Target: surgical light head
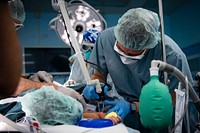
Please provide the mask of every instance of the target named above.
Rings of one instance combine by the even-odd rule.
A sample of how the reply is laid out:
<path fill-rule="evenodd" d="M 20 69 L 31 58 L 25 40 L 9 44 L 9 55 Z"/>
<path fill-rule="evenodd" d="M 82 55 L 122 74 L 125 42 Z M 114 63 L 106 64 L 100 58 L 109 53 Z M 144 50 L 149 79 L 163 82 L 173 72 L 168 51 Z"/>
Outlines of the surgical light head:
<path fill-rule="evenodd" d="M 25 12 L 23 4 L 21 0 L 13 0 L 8 2 L 9 4 L 10 9 L 12 18 L 13 18 L 18 21 L 20 21 L 17 23 L 20 23 L 22 25 L 25 19 Z"/>
<path fill-rule="evenodd" d="M 139 50 L 150 49 L 154 47 L 158 44 L 158 41 L 160 41 L 160 36 L 158 31 L 159 29 L 160 24 L 159 19 L 157 14 L 151 11 L 141 8 L 134 8 L 136 9 L 131 9 L 126 12 L 118 21 L 118 23 L 115 28 L 114 31 L 116 39 L 125 47 L 129 49 L 135 50 Z"/>
<path fill-rule="evenodd" d="M 71 25 L 74 31 L 75 36 L 79 44 L 81 44 L 83 37 L 84 32 L 90 30 L 90 29 L 94 29 L 100 32 L 106 28 L 107 26 L 107 24 L 104 18 L 98 13 L 100 12 L 94 9 L 94 8 L 84 1 L 82 0 L 71 0 L 67 3 L 68 2 L 65 2 L 67 13 L 68 11 L 68 17 L 69 15 Z M 60 14 L 59 10 L 60 9 L 56 6 L 59 5 L 54 2 L 52 5 L 54 9 L 54 10 L 58 11 L 59 13 L 57 17 L 51 20 L 49 24 L 50 24 L 50 28 L 55 30 L 63 42 L 67 44 L 70 44 L 70 38 L 68 35 L 68 29 L 66 29 L 64 21 L 62 16 L 64 15 L 62 14 Z M 51 25 L 54 21 L 55 25 Z"/>

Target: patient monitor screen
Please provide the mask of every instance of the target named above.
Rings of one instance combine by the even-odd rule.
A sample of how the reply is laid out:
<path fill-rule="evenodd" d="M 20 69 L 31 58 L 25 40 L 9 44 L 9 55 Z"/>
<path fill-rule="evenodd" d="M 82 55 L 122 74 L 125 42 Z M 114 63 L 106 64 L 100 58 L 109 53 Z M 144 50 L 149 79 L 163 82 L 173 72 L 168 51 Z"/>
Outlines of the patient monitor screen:
<path fill-rule="evenodd" d="M 71 56 L 71 49 L 69 48 L 41 48 L 25 47 L 23 50 L 23 70 L 25 74 L 31 74 L 35 73 L 39 71 L 45 71 L 53 75 L 65 74 L 69 74 L 70 71 L 68 58 Z"/>

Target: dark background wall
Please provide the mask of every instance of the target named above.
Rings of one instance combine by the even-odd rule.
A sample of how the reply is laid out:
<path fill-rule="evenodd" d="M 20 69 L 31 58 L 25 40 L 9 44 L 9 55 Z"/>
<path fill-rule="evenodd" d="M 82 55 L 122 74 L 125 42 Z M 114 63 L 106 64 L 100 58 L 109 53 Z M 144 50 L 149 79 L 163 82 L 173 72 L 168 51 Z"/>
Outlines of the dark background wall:
<path fill-rule="evenodd" d="M 178 44 L 183 50 L 186 54 L 193 74 L 194 76 L 197 71 L 200 71 L 200 50 L 199 46 L 200 40 L 200 13 L 199 15 L 200 9 L 200 0 L 163 0 L 163 5 L 165 32 L 168 35 L 178 43 Z M 52 19 L 57 16 L 57 12 L 53 11 L 50 0 L 33 0 L 35 1 L 27 0 L 21 0 L 24 2 L 26 13 L 26 19 L 24 23 L 24 28 L 18 31 L 20 39 L 22 51 L 24 47 L 32 46 L 37 47 L 67 47 L 58 37 L 54 31 L 49 29 L 48 23 Z M 128 9 L 136 7 L 143 7 L 149 9 L 158 13 L 158 7 L 157 0 L 86 0 L 86 2 L 95 8 L 99 10 L 99 13 L 103 16 L 107 23 L 108 27 L 114 26 L 123 13 L 125 13 Z"/>

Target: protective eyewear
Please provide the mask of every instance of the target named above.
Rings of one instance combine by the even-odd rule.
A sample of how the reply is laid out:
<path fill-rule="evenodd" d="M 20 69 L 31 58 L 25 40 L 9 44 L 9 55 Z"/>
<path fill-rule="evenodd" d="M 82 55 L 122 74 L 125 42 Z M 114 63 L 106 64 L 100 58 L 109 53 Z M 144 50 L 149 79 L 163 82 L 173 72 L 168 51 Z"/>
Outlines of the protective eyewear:
<path fill-rule="evenodd" d="M 23 27 L 23 24 L 19 24 L 14 22 L 13 21 L 15 29 L 18 30 Z"/>
<path fill-rule="evenodd" d="M 127 55 L 117 47 L 117 41 L 116 41 L 114 46 L 114 50 L 121 55 L 127 58 L 134 59 L 138 60 L 143 58 L 146 52 L 146 48 L 140 55 L 135 56 L 131 56 Z"/>
<path fill-rule="evenodd" d="M 82 50 L 86 52 L 93 49 L 93 47 L 85 45 L 82 45 Z"/>

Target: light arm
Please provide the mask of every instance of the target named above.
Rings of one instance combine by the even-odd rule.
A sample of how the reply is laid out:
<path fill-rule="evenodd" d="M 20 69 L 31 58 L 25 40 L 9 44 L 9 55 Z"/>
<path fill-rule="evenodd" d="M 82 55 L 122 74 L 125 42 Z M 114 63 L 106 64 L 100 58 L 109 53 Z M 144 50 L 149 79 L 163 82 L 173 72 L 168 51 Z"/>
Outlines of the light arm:
<path fill-rule="evenodd" d="M 52 0 L 52 4 L 53 2 L 55 6 L 56 2 L 57 2 L 57 3 L 60 9 L 60 11 L 62 14 L 65 24 L 66 28 L 67 26 L 68 33 L 69 33 L 72 44 L 72 46 L 73 46 L 76 53 L 77 58 L 79 62 L 80 66 L 84 76 L 85 80 L 88 86 L 89 85 L 95 85 L 96 87 L 96 91 L 97 93 L 101 93 L 102 92 L 100 84 L 98 79 L 92 80 L 90 78 L 89 73 L 86 66 L 83 58 L 82 53 L 79 47 L 78 43 L 74 34 L 74 30 L 72 28 L 69 17 L 67 11 L 65 7 L 65 3 L 64 0 L 56 0 L 58 1 Z"/>

